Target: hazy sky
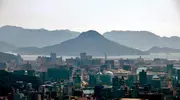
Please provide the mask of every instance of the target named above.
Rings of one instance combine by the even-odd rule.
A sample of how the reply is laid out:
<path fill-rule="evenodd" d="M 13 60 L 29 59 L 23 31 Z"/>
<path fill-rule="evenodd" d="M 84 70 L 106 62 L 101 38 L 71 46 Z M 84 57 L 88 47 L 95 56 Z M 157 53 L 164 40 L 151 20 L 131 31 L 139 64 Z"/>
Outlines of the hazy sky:
<path fill-rule="evenodd" d="M 86 31 L 92 29 L 96 30 L 102 33 L 107 31 L 116 30 L 146 30 L 151 31 L 159 35 L 164 36 L 170 36 L 175 35 L 180 36 L 180 13 L 178 9 L 178 0 L 0 0 L 0 26 L 7 25 L 14 25 L 23 27 L 28 28 L 43 28 L 52 30 L 57 29 L 68 29 L 76 31 L 81 31 L 79 32 Z"/>

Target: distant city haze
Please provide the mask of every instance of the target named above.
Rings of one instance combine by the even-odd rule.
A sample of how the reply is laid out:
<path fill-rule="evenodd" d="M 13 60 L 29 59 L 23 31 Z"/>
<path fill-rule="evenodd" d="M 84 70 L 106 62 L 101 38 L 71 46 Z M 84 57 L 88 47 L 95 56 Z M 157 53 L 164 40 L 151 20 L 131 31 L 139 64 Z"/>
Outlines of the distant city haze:
<path fill-rule="evenodd" d="M 91 29 L 96 30 L 102 34 L 102 33 L 113 30 L 131 30 L 135 31 L 144 30 L 150 31 L 158 35 L 163 36 L 180 36 L 180 9 L 180 4 L 179 0 L 0 0 L 0 26 L 8 25 L 12 25 L 19 26 L 26 28 L 43 28 L 51 30 L 62 29 L 67 29 L 80 32 L 84 31 L 91 30 Z"/>

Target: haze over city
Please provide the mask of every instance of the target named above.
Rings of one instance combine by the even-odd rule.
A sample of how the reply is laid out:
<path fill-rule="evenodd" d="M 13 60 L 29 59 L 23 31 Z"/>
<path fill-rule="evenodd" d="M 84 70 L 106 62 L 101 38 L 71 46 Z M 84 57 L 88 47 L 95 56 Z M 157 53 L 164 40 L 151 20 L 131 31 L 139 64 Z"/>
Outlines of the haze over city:
<path fill-rule="evenodd" d="M 180 0 L 0 0 L 0 100 L 180 100 L 180 27 Z"/>
<path fill-rule="evenodd" d="M 51 30 L 62 29 L 67 29 L 75 31 L 81 32 L 93 29 L 101 33 L 101 34 L 108 31 L 115 30 L 129 30 L 136 31 L 143 30 L 150 31 L 158 35 L 163 36 L 180 36 L 180 19 L 179 0 L 0 0 L 0 26 L 9 25 L 18 26 L 26 28 L 34 29 L 43 28 Z"/>

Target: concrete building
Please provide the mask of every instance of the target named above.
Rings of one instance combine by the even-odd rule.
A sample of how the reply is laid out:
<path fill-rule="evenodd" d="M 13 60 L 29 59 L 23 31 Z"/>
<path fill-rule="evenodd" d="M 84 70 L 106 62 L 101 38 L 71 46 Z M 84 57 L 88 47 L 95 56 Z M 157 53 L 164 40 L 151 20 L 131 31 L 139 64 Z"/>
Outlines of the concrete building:
<path fill-rule="evenodd" d="M 145 84 L 147 84 L 147 74 L 143 69 L 142 72 L 139 73 L 139 80 L 140 86 L 144 87 Z"/>
<path fill-rule="evenodd" d="M 56 57 L 57 59 L 56 53 L 51 53 L 50 56 L 51 62 L 54 64 L 56 64 Z"/>

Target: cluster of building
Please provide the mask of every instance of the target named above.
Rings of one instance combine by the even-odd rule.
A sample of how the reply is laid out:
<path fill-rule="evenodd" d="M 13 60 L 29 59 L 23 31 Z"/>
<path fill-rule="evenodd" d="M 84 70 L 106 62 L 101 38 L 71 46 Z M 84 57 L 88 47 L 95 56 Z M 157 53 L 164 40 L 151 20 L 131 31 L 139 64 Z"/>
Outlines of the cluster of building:
<path fill-rule="evenodd" d="M 15 66 L 9 65 L 9 63 L 0 63 L 1 70 L 0 73 L 1 77 L 0 78 L 0 96 L 3 98 L 8 98 L 8 100 L 46 100 L 50 99 L 55 100 L 115 100 L 119 99 L 126 100 L 127 97 L 129 100 L 133 99 L 161 100 L 180 100 L 180 62 L 177 60 L 173 60 L 161 59 L 157 58 L 152 60 L 145 60 L 141 57 L 136 59 L 108 59 L 106 54 L 104 58 L 93 58 L 93 56 L 81 52 L 80 57 L 70 58 L 63 60 L 62 57 L 57 57 L 55 53 L 51 53 L 49 57 L 39 57 L 34 61 L 25 61 Z M 1 92 L 4 85 L 3 80 L 11 82 L 5 87 L 10 90 L 5 93 Z M 9 81 L 13 77 L 13 81 Z"/>

